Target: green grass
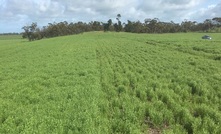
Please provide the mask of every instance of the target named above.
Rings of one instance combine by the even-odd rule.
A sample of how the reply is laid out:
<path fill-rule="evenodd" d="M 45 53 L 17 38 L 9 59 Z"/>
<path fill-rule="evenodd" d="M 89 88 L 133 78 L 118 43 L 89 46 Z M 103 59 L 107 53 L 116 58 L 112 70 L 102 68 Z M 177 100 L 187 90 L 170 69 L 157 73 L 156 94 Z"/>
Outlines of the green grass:
<path fill-rule="evenodd" d="M 21 39 L 22 37 L 22 35 L 0 35 L 0 40 L 10 40 Z"/>
<path fill-rule="evenodd" d="M 104 33 L 102 32 L 91 32 L 78 35 L 60 37 L 31 42 L 18 38 L 14 39 L 0 38 L 0 133 L 116 133 L 217 133 L 221 133 L 220 125 L 221 121 L 221 44 L 220 34 L 210 34 L 213 40 L 201 40 L 201 33 L 159 34 Z"/>

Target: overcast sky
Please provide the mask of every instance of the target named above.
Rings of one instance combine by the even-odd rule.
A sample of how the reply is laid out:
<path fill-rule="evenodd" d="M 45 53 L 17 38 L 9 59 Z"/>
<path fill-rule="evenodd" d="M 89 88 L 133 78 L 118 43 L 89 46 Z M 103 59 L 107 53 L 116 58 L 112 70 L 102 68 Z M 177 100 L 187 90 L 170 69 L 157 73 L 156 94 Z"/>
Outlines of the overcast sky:
<path fill-rule="evenodd" d="M 139 20 L 143 22 L 145 18 L 158 18 L 162 21 L 173 21 L 179 23 L 186 19 L 188 20 L 200 22 L 204 21 L 206 19 L 211 19 L 214 17 L 221 17 L 221 0 L 0 0 L 0 33 L 9 32 L 20 32 L 22 31 L 21 27 L 32 23 L 33 22 L 37 22 L 39 26 L 44 26 L 49 23 L 65 21 L 72 22 L 82 21 L 85 22 L 92 21 L 96 21 L 94 20 L 105 22 L 109 19 L 115 20 L 117 14 L 121 14 L 122 18 L 120 19 L 125 22 L 128 20 L 136 21 Z"/>

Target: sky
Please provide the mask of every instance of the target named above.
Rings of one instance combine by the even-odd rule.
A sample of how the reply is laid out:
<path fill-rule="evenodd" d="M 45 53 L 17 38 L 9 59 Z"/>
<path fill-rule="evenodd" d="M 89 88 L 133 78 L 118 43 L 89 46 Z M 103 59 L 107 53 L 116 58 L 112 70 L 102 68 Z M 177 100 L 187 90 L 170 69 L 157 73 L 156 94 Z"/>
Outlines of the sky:
<path fill-rule="evenodd" d="M 121 14 L 121 19 L 123 22 L 127 22 L 127 20 L 135 21 L 139 21 L 143 22 L 145 19 L 152 18 L 150 19 L 157 18 L 161 21 L 169 22 L 172 21 L 177 23 L 181 23 L 182 21 L 187 20 L 193 21 L 202 22 L 206 19 L 211 19 L 215 17 L 221 17 L 221 0 L 0 0 L 0 33 L 17 32 L 22 32 L 22 27 L 28 25 L 29 25 L 33 22 L 37 22 L 38 26 L 42 27 L 48 25 L 48 23 L 59 22 L 64 21 L 73 22 L 84 21 L 82 22 L 98 21 L 105 22 L 109 19 L 115 20 L 117 14 Z"/>

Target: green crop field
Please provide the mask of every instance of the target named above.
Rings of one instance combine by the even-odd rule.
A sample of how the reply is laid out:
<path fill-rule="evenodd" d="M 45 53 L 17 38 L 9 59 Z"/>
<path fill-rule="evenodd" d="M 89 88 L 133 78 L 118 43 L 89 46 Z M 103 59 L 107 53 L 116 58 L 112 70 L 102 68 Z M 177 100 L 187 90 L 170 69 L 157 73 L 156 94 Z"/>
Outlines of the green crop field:
<path fill-rule="evenodd" d="M 205 134 L 209 133 L 214 134 L 221 134 L 221 38 L 221 34 L 210 34 L 213 40 L 202 40 L 203 33 L 152 34 L 113 33 L 93 32 L 77 35 L 60 37 L 31 42 L 24 40 L 17 36 L 0 36 L 0 134 L 17 133 L 49 133 L 98 134 L 112 133 L 139 134 L 158 134 L 162 133 L 171 134 Z"/>

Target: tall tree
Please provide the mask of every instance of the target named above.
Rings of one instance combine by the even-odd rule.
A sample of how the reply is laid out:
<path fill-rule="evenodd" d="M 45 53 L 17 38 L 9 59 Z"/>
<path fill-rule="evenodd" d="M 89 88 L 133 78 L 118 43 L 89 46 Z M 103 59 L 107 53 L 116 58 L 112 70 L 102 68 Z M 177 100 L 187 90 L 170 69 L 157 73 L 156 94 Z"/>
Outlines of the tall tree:
<path fill-rule="evenodd" d="M 22 34 L 23 38 L 28 38 L 29 41 L 38 40 L 36 39 L 41 39 L 42 38 L 40 33 L 40 29 L 38 28 L 37 27 L 37 23 L 33 23 L 29 26 L 25 26 L 21 28 L 24 30 L 23 36 Z"/>
<path fill-rule="evenodd" d="M 104 31 L 109 31 L 110 29 L 111 24 L 112 26 L 112 19 L 110 19 L 107 21 L 108 22 L 103 24 L 104 26 Z"/>
<path fill-rule="evenodd" d="M 120 14 L 117 14 L 117 18 L 115 19 L 119 22 L 117 23 L 115 23 L 114 26 L 115 27 L 115 31 L 119 32 L 122 31 L 122 24 L 120 20 L 121 16 Z"/>
<path fill-rule="evenodd" d="M 204 26 L 203 30 L 205 31 L 209 31 L 212 27 L 213 26 L 212 21 L 211 19 L 206 19 L 204 22 Z"/>
<path fill-rule="evenodd" d="M 218 27 L 221 27 L 221 17 L 216 17 L 212 19 Z"/>

